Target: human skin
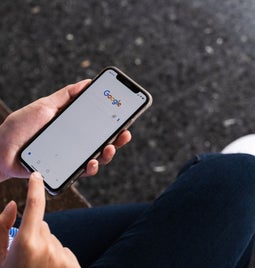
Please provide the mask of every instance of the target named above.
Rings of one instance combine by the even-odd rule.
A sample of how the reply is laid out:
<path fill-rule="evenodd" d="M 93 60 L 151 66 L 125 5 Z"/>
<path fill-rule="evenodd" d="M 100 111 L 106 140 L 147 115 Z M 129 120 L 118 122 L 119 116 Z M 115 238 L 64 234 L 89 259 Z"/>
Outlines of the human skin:
<path fill-rule="evenodd" d="M 43 221 L 45 206 L 45 194 L 43 180 L 40 174 L 37 172 L 30 174 L 20 163 L 18 159 L 18 153 L 22 146 L 39 130 L 76 96 L 82 89 L 90 84 L 91 80 L 85 80 L 75 84 L 67 86 L 47 97 L 42 98 L 9 115 L 0 128 L 0 182 L 8 179 L 12 177 L 22 178 L 26 178 L 30 177 L 28 189 L 27 200 L 19 231 L 13 242 L 11 249 L 7 251 L 8 243 L 8 236 L 9 230 L 13 225 L 17 215 L 17 206 L 15 201 L 11 201 L 0 215 L 0 268 L 7 268 L 11 267 L 24 268 L 41 267 L 45 268 L 49 267 L 53 268 L 80 267 L 76 258 L 72 252 L 67 248 L 62 246 L 59 240 L 51 233 L 47 223 Z M 83 175 L 81 176 L 90 176 L 94 175 L 98 172 L 99 164 L 106 164 L 111 161 L 117 149 L 123 146 L 131 140 L 131 135 L 129 131 L 125 129 L 117 138 L 113 143 L 105 147 L 98 159 L 94 159 L 89 162 Z"/>
<path fill-rule="evenodd" d="M 82 89 L 90 84 L 91 80 L 84 80 L 75 84 L 69 85 L 51 95 L 40 99 L 10 114 L 0 127 L 0 182 L 12 177 L 24 178 L 28 178 L 30 174 L 20 163 L 18 160 L 18 153 L 21 147 L 39 130 L 73 99 Z M 91 160 L 87 165 L 86 170 L 82 176 L 90 176 L 95 175 L 98 171 L 98 164 L 106 164 L 110 162 L 114 155 L 116 149 L 121 147 L 130 141 L 131 135 L 129 131 L 125 130 L 119 136 L 112 145 L 107 145 L 102 152 L 101 156 L 97 160 L 95 159 Z"/>
<path fill-rule="evenodd" d="M 14 201 L 10 202 L 0 216 L 0 268 L 9 268 L 13 267 L 20 268 L 45 268 L 49 267 L 54 268 L 66 268 L 71 267 L 75 268 L 80 266 L 74 254 L 67 248 L 62 246 L 59 240 L 53 235 L 51 233 L 47 223 L 43 219 L 45 207 L 45 194 L 43 180 L 41 176 L 38 172 L 35 172 L 30 175 L 28 190 L 26 205 L 19 230 L 18 234 L 15 238 L 9 251 L 7 251 L 8 239 L 8 232 L 15 220 L 17 211 L 17 207 Z"/>

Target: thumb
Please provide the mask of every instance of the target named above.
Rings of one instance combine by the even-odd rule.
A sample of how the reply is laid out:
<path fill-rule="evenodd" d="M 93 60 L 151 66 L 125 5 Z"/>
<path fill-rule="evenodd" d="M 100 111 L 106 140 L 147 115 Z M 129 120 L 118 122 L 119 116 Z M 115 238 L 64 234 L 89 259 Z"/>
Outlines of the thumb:
<path fill-rule="evenodd" d="M 48 96 L 48 100 L 50 100 L 58 109 L 62 109 L 65 106 L 79 93 L 86 87 L 91 83 L 91 80 L 89 79 L 85 79 L 87 80 L 83 80 L 75 84 L 72 84 L 65 87 Z"/>
<path fill-rule="evenodd" d="M 1 214 L 0 215 L 0 263 L 2 263 L 5 258 L 7 251 L 8 244 L 9 238 L 9 229 L 11 228 L 15 221 L 17 213 L 17 206 L 15 202 L 13 201 L 11 201 L 5 208 Z"/>

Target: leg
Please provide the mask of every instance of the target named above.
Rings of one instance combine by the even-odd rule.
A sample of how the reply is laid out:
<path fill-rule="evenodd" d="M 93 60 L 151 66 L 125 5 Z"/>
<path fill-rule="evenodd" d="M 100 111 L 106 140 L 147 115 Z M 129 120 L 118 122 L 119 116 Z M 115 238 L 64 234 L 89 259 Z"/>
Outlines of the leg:
<path fill-rule="evenodd" d="M 68 247 L 73 251 L 82 267 L 87 267 L 97 259 L 102 253 L 106 251 L 128 227 L 149 205 L 145 203 L 143 204 L 115 205 L 93 208 L 81 209 L 51 213 L 45 214 L 45 219 L 48 223 L 53 234 L 61 241 L 63 245 Z"/>
<path fill-rule="evenodd" d="M 250 258 L 247 249 L 251 244 L 255 228 L 255 157 L 248 155 L 217 155 L 202 159 L 196 164 L 181 173 L 177 181 L 164 192 L 120 237 L 91 267 L 194 267 L 236 267 L 241 259 L 243 263 L 247 262 L 244 257 Z"/>

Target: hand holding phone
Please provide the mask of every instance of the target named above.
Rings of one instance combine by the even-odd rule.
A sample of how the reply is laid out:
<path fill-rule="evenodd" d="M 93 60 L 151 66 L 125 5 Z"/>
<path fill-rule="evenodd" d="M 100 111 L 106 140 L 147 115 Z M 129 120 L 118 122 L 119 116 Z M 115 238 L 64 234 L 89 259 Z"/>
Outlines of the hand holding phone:
<path fill-rule="evenodd" d="M 73 182 L 84 170 L 88 162 L 99 155 L 103 147 L 112 142 L 120 132 L 129 127 L 142 112 L 151 105 L 152 99 L 149 93 L 127 76 L 115 67 L 108 67 L 101 72 L 92 82 L 89 86 L 82 91 L 59 115 L 52 120 L 21 150 L 20 157 L 21 163 L 31 171 L 38 171 L 42 174 L 46 188 L 50 194 L 57 194 Z"/>
<path fill-rule="evenodd" d="M 46 97 L 37 100 L 10 114 L 0 126 L 0 160 L 0 182 L 13 177 L 20 178 L 28 178 L 31 172 L 24 168 L 21 164 L 18 157 L 21 148 L 48 122 L 74 99 L 91 81 L 90 78 L 79 82 L 75 84 L 69 85 L 61 89 Z M 110 162 L 114 155 L 117 148 L 119 148 L 129 142 L 131 138 L 130 131 L 124 130 L 113 143 L 105 146 L 99 158 L 90 160 L 87 165 L 85 171 L 81 176 L 92 176 L 96 174 L 98 170 L 98 164 L 104 165 Z"/>

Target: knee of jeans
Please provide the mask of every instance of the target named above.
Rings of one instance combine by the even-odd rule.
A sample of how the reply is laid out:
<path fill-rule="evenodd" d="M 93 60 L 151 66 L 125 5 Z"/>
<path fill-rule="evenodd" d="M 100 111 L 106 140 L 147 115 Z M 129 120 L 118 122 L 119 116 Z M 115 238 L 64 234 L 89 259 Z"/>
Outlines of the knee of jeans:
<path fill-rule="evenodd" d="M 208 179 L 213 181 L 214 185 L 220 185 L 223 187 L 231 188 L 236 188 L 240 187 L 243 192 L 253 192 L 255 198 L 255 156 L 247 154 L 220 154 L 213 158 L 201 160 L 196 166 L 198 166 L 198 172 L 200 171 L 202 174 L 204 180 Z"/>
<path fill-rule="evenodd" d="M 178 179 L 165 190 L 158 198 L 161 199 L 165 198 L 169 201 L 182 196 L 186 200 L 190 200 L 186 202 L 191 204 L 191 200 L 200 204 L 209 205 L 222 207 L 218 204 L 231 204 L 231 207 L 241 207 L 242 209 L 249 204 L 254 203 L 255 199 L 255 157 L 247 154 L 218 154 L 211 157 L 202 157 L 179 175 Z"/>
<path fill-rule="evenodd" d="M 194 166 L 202 161 L 212 159 L 222 154 L 219 153 L 206 153 L 202 154 L 197 154 L 192 157 L 194 158 L 192 158 L 183 165 L 179 171 L 177 175 L 177 177 L 178 177 L 187 171 Z"/>

